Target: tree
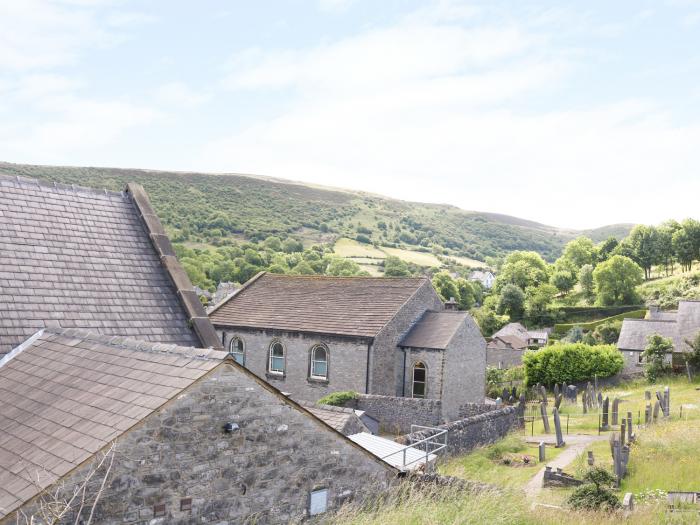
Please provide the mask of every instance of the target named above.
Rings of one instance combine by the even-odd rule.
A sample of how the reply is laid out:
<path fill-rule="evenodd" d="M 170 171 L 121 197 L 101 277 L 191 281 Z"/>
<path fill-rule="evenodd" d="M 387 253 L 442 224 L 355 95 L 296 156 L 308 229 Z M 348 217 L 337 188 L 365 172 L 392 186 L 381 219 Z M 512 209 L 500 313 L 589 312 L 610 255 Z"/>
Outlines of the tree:
<path fill-rule="evenodd" d="M 660 259 L 658 249 L 658 232 L 654 226 L 636 225 L 632 230 L 627 239 L 629 245 L 632 251 L 632 260 L 644 269 L 644 279 L 650 279 L 652 266 L 658 263 Z"/>
<path fill-rule="evenodd" d="M 329 257 L 329 263 L 326 269 L 326 274 L 332 276 L 353 276 L 361 274 L 362 270 L 358 264 L 350 260 L 339 257 Z"/>
<path fill-rule="evenodd" d="M 577 270 L 587 264 L 595 264 L 597 257 L 597 250 L 592 240 L 584 236 L 575 239 L 567 243 L 564 249 L 562 258 L 571 262 Z"/>
<path fill-rule="evenodd" d="M 313 275 L 316 273 L 308 261 L 302 260 L 296 265 L 292 269 L 290 273 L 300 275 Z"/>
<path fill-rule="evenodd" d="M 619 242 L 616 238 L 611 236 L 597 246 L 598 262 L 604 261 L 610 258 L 614 254 L 615 250 L 619 244 Z"/>
<path fill-rule="evenodd" d="M 565 294 L 572 290 L 576 282 L 576 275 L 570 271 L 562 270 L 555 270 L 555 272 L 553 273 L 550 281 L 552 285 L 556 287 L 561 293 Z"/>
<path fill-rule="evenodd" d="M 658 334 L 652 334 L 647 339 L 648 343 L 643 353 L 645 360 L 645 374 L 648 380 L 653 383 L 663 374 L 669 370 L 670 368 L 666 361 L 666 355 L 673 350 L 673 341 Z"/>
<path fill-rule="evenodd" d="M 390 277 L 397 277 L 410 276 L 411 274 L 407 264 L 396 256 L 389 256 L 384 259 L 384 275 Z"/>
<path fill-rule="evenodd" d="M 695 256 L 695 252 L 692 239 L 688 231 L 683 228 L 674 233 L 672 237 L 672 243 L 674 254 L 679 263 L 684 271 L 690 271 L 692 268 L 692 263 Z"/>
<path fill-rule="evenodd" d="M 502 266 L 501 272 L 498 276 L 495 283 L 495 288 L 496 292 L 500 292 L 503 287 L 508 284 L 512 284 L 517 286 L 522 290 L 532 286 L 537 286 L 549 280 L 549 269 L 548 265 L 538 253 L 529 251 L 516 251 L 509 254 L 506 258 Z"/>
<path fill-rule="evenodd" d="M 687 345 L 691 347 L 692 352 L 686 354 L 686 359 L 691 367 L 692 366 L 696 370 L 700 369 L 700 331 L 695 334 L 694 339 L 685 341 Z"/>
<path fill-rule="evenodd" d="M 542 324 L 552 322 L 556 314 L 552 306 L 553 300 L 557 293 L 556 287 L 548 283 L 544 283 L 536 287 L 531 287 L 526 290 L 525 312 L 528 319 L 532 322 L 538 324 Z"/>
<path fill-rule="evenodd" d="M 586 264 L 580 268 L 578 277 L 581 288 L 585 297 L 587 301 L 591 302 L 594 296 L 595 291 L 593 275 L 594 267 L 590 264 Z"/>
<path fill-rule="evenodd" d="M 433 286 L 444 302 L 453 298 L 456 300 L 459 294 L 458 292 L 457 285 L 448 272 L 444 271 L 436 273 L 432 280 Z"/>
<path fill-rule="evenodd" d="M 502 315 L 504 314 L 509 315 L 512 320 L 521 319 L 524 313 L 525 299 L 525 294 L 521 288 L 514 284 L 508 284 L 503 287 L 500 293 L 496 309 L 497 313 Z"/>
<path fill-rule="evenodd" d="M 663 223 L 657 229 L 657 249 L 660 261 L 663 265 L 667 276 L 673 272 L 674 259 L 673 236 L 675 233 L 681 229 L 681 225 L 675 220 L 670 220 Z"/>
<path fill-rule="evenodd" d="M 639 300 L 635 287 L 643 281 L 643 271 L 635 262 L 628 258 L 620 255 L 615 255 L 606 261 L 598 265 L 593 272 L 593 278 L 596 284 L 597 296 L 597 302 L 601 305 L 606 306 L 632 304 Z"/>
<path fill-rule="evenodd" d="M 282 243 L 279 237 L 273 236 L 269 236 L 264 240 L 263 245 L 268 249 L 274 252 L 278 252 L 282 251 Z"/>
<path fill-rule="evenodd" d="M 471 282 L 462 278 L 456 280 L 458 295 L 457 299 L 460 310 L 468 310 L 473 307 L 476 301 L 476 295 L 474 292 L 474 288 Z"/>
<path fill-rule="evenodd" d="M 471 313 L 472 313 L 481 331 L 484 336 L 490 336 L 508 323 L 510 319 L 506 316 L 496 314 L 493 309 L 485 307 L 473 309 Z"/>
<path fill-rule="evenodd" d="M 303 252 L 303 244 L 299 241 L 295 239 L 291 238 L 287 238 L 282 244 L 281 250 L 288 254 L 300 252 Z"/>

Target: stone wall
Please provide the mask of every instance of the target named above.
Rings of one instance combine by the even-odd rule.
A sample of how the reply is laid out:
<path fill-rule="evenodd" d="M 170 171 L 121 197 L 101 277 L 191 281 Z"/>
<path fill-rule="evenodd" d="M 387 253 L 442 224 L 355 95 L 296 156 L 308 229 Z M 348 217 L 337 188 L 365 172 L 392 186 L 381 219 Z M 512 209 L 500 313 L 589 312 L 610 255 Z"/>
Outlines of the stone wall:
<path fill-rule="evenodd" d="M 413 369 L 416 363 L 420 362 L 424 364 L 426 368 L 426 373 L 425 398 L 432 399 L 441 399 L 443 391 L 444 359 L 444 350 L 405 348 L 396 351 L 406 355 L 405 364 L 404 386 L 398 393 L 399 396 L 403 396 L 411 398 L 413 394 Z"/>
<path fill-rule="evenodd" d="M 443 410 L 442 414 L 443 420 L 450 421 L 460 418 L 461 406 L 470 403 L 483 403 L 485 399 L 486 369 L 486 343 L 476 323 L 471 316 L 467 315 L 466 321 L 459 327 L 445 350 L 442 401 Z"/>
<path fill-rule="evenodd" d="M 310 491 L 328 489 L 328 509 L 332 510 L 348 499 L 360 500 L 384 490 L 396 480 L 396 471 L 305 413 L 244 372 L 229 364 L 222 364 L 119 438 L 115 457 L 104 495 L 97 506 L 94 522 L 102 525 L 215 523 L 221 525 L 247 522 L 264 523 L 287 523 L 300 521 L 308 517 Z M 64 489 L 68 494 L 92 465 L 85 465 L 65 479 Z M 87 493 L 95 494 L 102 479 L 96 475 Z M 224 433 L 224 426 L 228 421 L 240 427 L 232 433 Z M 34 502 L 21 509 L 30 514 L 37 511 Z M 75 515 L 69 515 L 60 523 L 75 523 Z M 14 515 L 9 515 L 5 523 L 15 523 Z"/>
<path fill-rule="evenodd" d="M 392 396 L 401 396 L 402 389 L 403 361 L 403 353 L 398 350 L 398 344 L 408 331 L 422 316 L 426 310 L 442 310 L 444 305 L 427 278 L 413 296 L 408 300 L 394 317 L 376 336 L 372 346 L 370 360 L 370 388 L 368 393 L 372 394 Z"/>
<path fill-rule="evenodd" d="M 487 358 L 487 366 L 501 369 L 512 368 L 510 367 L 520 366 L 522 363 L 523 350 L 507 349 L 487 348 L 486 354 Z"/>
<path fill-rule="evenodd" d="M 447 440 L 447 447 L 443 455 L 449 456 L 466 453 L 479 446 L 496 441 L 509 433 L 512 429 L 519 428 L 522 424 L 522 407 L 518 406 L 504 407 L 437 427 L 448 431 Z M 403 436 L 396 440 L 402 443 L 409 443 L 417 441 L 429 436 L 423 432 L 417 432 Z"/>
<path fill-rule="evenodd" d="M 371 417 L 380 422 L 380 431 L 402 435 L 411 431 L 411 423 L 426 426 L 435 426 L 442 423 L 441 413 L 442 409 L 441 401 L 433 399 L 420 399 L 373 395 L 359 395 L 357 399 L 350 402 L 346 405 L 364 411 Z"/>
<path fill-rule="evenodd" d="M 468 403 L 461 406 L 458 419 L 463 419 L 471 417 L 496 410 L 498 408 L 495 404 L 475 403 Z"/>
<path fill-rule="evenodd" d="M 295 399 L 310 401 L 316 401 L 327 394 L 338 391 L 348 391 L 365 392 L 367 377 L 366 363 L 369 342 L 360 338 L 349 338 L 267 330 L 245 329 L 232 329 L 219 327 L 217 330 L 224 343 L 224 348 L 228 350 L 230 341 L 234 336 L 240 338 L 244 343 L 245 360 L 243 365 L 258 376 L 274 385 L 278 389 L 293 394 Z M 310 350 L 317 344 L 323 344 L 328 350 L 328 377 L 326 381 L 310 377 Z M 285 349 L 285 373 L 281 375 L 268 373 L 269 348 L 274 340 L 281 341 Z"/>

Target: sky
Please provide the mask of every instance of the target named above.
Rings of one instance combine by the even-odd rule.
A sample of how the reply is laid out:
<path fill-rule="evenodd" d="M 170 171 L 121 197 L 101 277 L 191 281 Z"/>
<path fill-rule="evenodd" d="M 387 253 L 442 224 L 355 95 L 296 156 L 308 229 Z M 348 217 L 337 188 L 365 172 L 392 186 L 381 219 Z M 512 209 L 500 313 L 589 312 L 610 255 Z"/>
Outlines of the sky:
<path fill-rule="evenodd" d="M 69 0 L 0 0 L 0 160 L 19 163 L 119 167 L 256 174 L 371 192 L 408 200 L 453 204 L 465 209 L 503 213 L 562 227 L 589 228 L 620 222 L 655 224 L 670 218 L 700 217 L 700 0 L 542 2 L 523 0 L 504 1 L 294 0 L 283 1 Z"/>

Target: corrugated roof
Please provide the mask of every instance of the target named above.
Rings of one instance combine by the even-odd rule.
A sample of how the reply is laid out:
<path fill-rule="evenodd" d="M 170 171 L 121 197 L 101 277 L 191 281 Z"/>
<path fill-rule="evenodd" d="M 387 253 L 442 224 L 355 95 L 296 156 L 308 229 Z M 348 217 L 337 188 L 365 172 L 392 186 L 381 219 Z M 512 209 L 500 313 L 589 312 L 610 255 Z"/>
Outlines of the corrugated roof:
<path fill-rule="evenodd" d="M 386 438 L 363 432 L 348 436 L 350 440 L 356 443 L 380 459 L 399 469 L 415 470 L 420 468 L 425 464 L 426 454 L 416 448 L 409 448 Z M 434 454 L 428 454 L 428 463 L 433 461 L 438 457 Z"/>
<path fill-rule="evenodd" d="M 191 284 L 179 267 L 159 221 L 151 211 L 145 192 L 136 185 L 132 186 L 136 193 L 99 191 L 62 185 L 51 185 L 33 180 L 0 175 L 0 356 L 42 328 L 51 327 L 90 329 L 104 334 L 134 337 L 166 343 L 201 346 L 200 340 L 187 323 L 195 314 L 201 316 L 193 325 L 197 331 L 209 323 L 204 312 L 193 314 L 181 303 L 171 276 L 176 273 L 185 287 L 180 295 L 185 304 L 188 300 L 186 287 Z M 193 310 L 202 307 L 190 300 Z M 156 246 L 163 247 L 164 254 L 157 253 Z"/>
<path fill-rule="evenodd" d="M 210 319 L 216 325 L 284 330 L 366 337 L 374 337 L 396 314 L 421 286 L 429 284 L 429 280 L 422 278 L 381 278 L 359 277 L 293 276 L 264 273 L 252 279 L 240 290 L 210 313 Z"/>
<path fill-rule="evenodd" d="M 1 518 L 65 475 L 219 364 L 227 353 L 220 351 L 189 348 L 100 335 L 77 329 L 58 330 L 46 329 L 40 336 L 6 358 L 0 368 L 0 514 Z"/>
<path fill-rule="evenodd" d="M 469 314 L 465 312 L 444 311 L 440 312 L 430 311 L 426 311 L 419 321 L 410 330 L 400 343 L 400 346 L 407 347 L 437 349 L 446 349 L 459 327 L 463 325 L 467 319 Z"/>

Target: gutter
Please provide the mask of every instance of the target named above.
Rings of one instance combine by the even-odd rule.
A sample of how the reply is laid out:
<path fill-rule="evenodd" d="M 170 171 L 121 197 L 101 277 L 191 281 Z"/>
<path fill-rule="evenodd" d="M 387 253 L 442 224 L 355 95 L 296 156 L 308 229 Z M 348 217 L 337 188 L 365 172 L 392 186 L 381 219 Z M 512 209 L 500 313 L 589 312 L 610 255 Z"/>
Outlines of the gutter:
<path fill-rule="evenodd" d="M 370 369 L 370 357 L 371 353 L 372 343 L 368 343 L 367 347 L 366 370 L 366 379 L 365 394 L 369 394 Z"/>

